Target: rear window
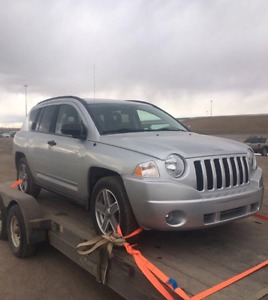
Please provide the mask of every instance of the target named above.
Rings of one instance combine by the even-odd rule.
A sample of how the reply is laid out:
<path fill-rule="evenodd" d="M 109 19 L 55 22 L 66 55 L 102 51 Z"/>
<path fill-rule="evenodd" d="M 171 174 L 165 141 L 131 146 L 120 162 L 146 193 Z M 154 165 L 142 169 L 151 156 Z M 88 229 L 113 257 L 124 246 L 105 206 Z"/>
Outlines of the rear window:
<path fill-rule="evenodd" d="M 265 137 L 250 137 L 246 139 L 245 142 L 246 143 L 265 143 L 267 142 L 267 138 Z"/>
<path fill-rule="evenodd" d="M 29 118 L 29 129 L 34 131 L 36 130 L 37 120 L 38 117 L 40 112 L 40 109 L 33 109 L 35 110 L 31 110 Z"/>
<path fill-rule="evenodd" d="M 257 137 L 249 137 L 251 138 L 247 138 L 245 141 L 245 143 L 260 143 L 262 139 L 263 138 Z"/>

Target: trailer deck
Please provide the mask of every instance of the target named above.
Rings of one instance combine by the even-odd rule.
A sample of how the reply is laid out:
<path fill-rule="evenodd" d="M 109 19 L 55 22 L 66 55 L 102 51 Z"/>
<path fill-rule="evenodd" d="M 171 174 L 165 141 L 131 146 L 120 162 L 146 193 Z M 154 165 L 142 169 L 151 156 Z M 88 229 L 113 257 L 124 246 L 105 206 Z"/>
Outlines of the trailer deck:
<path fill-rule="evenodd" d="M 208 229 L 188 232 L 156 232 L 152 231 L 144 232 L 136 248 L 150 261 L 168 276 L 176 280 L 179 286 L 191 297 L 256 265 L 268 259 L 268 221 L 254 216 L 221 226 Z M 43 212 L 44 220 L 50 220 L 50 228 L 48 232 L 49 243 L 100 280 L 104 271 L 103 262 L 105 256 L 102 251 L 96 251 L 88 256 L 82 256 L 77 253 L 76 247 L 79 243 L 90 240 L 96 236 L 87 211 L 82 207 L 47 191 L 43 191 L 38 198 L 38 202 Z M 140 271 L 131 256 L 127 254 L 124 248 L 116 248 L 113 252 L 113 256 L 109 265 L 106 284 L 118 293 L 127 299 L 164 299 L 161 295 L 157 292 Z M 268 267 L 264 267 L 256 272 L 210 296 L 206 299 L 224 300 L 231 299 L 268 299 L 268 276 Z M 0 186 L 0 193 L 8 194 L 9 184 Z M 174 296 L 174 300 L 181 298 Z"/>

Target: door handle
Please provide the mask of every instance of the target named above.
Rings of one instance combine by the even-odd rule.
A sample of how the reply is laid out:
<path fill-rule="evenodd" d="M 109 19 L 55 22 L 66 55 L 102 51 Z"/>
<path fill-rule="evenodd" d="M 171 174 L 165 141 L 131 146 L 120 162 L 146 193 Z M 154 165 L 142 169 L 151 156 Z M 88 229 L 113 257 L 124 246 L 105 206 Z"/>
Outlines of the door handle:
<path fill-rule="evenodd" d="M 57 143 L 53 140 L 51 140 L 46 143 L 51 146 L 55 146 Z"/>

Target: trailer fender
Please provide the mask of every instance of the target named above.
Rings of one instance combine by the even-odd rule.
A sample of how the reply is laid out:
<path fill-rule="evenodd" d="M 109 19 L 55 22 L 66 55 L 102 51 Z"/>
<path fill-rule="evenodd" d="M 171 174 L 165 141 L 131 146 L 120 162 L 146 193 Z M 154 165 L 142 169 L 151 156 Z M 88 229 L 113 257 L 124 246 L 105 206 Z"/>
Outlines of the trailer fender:
<path fill-rule="evenodd" d="M 7 236 L 6 223 L 6 209 L 3 204 L 3 201 L 0 195 L 0 240 L 7 240 Z"/>
<path fill-rule="evenodd" d="M 27 237 L 27 243 L 30 244 L 40 242 L 46 240 L 46 231 L 50 226 L 50 220 L 44 218 L 43 212 L 38 202 L 35 198 L 16 189 L 11 188 L 9 183 L 5 185 L 0 187 L 0 207 L 2 207 L 3 215 L 5 219 L 8 211 L 10 207 L 16 204 L 20 207 L 23 217 L 25 224 L 26 231 Z M 4 218 L 3 225 L 6 221 Z"/>

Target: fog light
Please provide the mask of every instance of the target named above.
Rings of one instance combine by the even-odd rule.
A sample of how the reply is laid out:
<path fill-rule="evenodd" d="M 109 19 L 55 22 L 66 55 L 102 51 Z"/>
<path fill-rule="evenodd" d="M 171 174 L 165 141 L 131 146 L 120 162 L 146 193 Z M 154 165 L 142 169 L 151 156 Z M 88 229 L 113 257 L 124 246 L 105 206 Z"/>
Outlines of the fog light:
<path fill-rule="evenodd" d="M 185 214 L 181 211 L 176 211 L 176 210 L 168 213 L 165 218 L 166 222 L 169 226 L 175 227 L 182 226 L 186 221 Z"/>

